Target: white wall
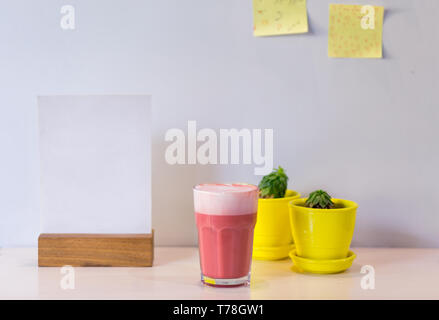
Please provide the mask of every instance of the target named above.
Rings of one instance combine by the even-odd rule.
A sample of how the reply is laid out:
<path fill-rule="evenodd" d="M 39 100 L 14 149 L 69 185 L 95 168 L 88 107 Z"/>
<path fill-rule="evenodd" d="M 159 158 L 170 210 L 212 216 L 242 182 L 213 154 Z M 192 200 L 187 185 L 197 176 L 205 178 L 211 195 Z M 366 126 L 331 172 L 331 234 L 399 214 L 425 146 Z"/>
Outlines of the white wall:
<path fill-rule="evenodd" d="M 370 3 L 386 6 L 384 29 L 384 60 L 327 59 L 328 3 L 341 1 L 307 0 L 311 33 L 305 35 L 259 38 L 252 37 L 251 0 L 157 0 L 153 1 L 17 0 L 0 3 L 0 214 L 0 246 L 20 246 L 35 245 L 39 229 L 39 178 L 36 95 L 71 94 L 151 93 L 153 97 L 154 128 L 153 135 L 153 221 L 157 243 L 163 245 L 192 245 L 196 243 L 191 188 L 194 184 L 205 181 L 245 181 L 257 183 L 260 178 L 253 175 L 253 166 L 169 166 L 164 160 L 166 130 L 174 127 L 185 128 L 188 120 L 197 120 L 199 127 L 222 128 L 275 128 L 275 164 L 283 164 L 291 178 L 291 187 L 305 194 L 321 186 L 335 196 L 356 200 L 360 205 L 354 239 L 354 245 L 380 246 L 439 247 L 439 224 L 438 179 L 439 147 L 437 142 L 439 131 L 438 91 L 439 31 L 437 24 L 438 0 L 357 0 L 353 3 Z M 60 9 L 65 3 L 76 6 L 76 31 L 64 31 L 59 28 Z"/>

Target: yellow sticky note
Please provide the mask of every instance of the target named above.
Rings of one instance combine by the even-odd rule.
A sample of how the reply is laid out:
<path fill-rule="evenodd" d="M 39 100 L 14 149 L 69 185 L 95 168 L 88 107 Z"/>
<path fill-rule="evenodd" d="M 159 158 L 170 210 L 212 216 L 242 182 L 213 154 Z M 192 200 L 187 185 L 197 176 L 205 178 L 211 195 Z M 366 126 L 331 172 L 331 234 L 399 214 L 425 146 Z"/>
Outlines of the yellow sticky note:
<path fill-rule="evenodd" d="M 382 58 L 382 31 L 383 25 L 384 7 L 367 5 L 353 5 L 331 4 L 329 10 L 328 56 L 331 57 L 370 58 Z"/>
<path fill-rule="evenodd" d="M 255 36 L 263 36 L 289 34 L 300 33 L 304 33 L 308 32 L 308 25 L 306 0 L 253 0 L 254 35 Z"/>

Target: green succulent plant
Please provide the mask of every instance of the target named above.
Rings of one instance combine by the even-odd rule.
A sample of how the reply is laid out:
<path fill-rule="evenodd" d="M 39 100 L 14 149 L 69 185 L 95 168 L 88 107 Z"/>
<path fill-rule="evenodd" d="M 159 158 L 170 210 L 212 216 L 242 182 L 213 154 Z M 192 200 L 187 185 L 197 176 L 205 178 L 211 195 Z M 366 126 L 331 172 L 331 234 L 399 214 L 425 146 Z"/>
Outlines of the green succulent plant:
<path fill-rule="evenodd" d="M 309 196 L 304 205 L 311 208 L 330 209 L 334 207 L 334 203 L 332 202 L 331 197 L 328 193 L 322 190 L 317 190 L 313 192 L 309 194 Z"/>
<path fill-rule="evenodd" d="M 263 177 L 258 187 L 260 188 L 259 195 L 260 198 L 284 198 L 287 188 L 288 181 L 288 177 L 285 173 L 284 169 L 279 165 L 278 169 L 274 169 L 271 173 Z"/>

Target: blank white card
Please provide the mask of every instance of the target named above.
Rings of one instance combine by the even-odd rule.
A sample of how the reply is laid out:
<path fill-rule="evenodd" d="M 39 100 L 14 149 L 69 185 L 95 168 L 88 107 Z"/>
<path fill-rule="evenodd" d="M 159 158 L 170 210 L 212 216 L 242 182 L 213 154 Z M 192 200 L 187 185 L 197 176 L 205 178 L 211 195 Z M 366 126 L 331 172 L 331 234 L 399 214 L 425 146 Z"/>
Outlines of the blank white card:
<path fill-rule="evenodd" d="M 150 130 L 151 124 L 150 97 L 142 95 L 109 95 L 107 96 L 42 96 L 38 98 L 41 178 L 41 225 L 43 233 L 151 233 L 151 171 Z"/>

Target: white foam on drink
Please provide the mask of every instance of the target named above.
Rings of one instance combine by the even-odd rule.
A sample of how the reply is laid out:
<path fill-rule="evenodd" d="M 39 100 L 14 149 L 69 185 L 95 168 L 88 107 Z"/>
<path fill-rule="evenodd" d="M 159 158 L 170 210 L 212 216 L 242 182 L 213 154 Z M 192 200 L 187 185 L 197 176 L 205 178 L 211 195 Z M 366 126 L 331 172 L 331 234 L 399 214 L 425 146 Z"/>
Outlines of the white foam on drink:
<path fill-rule="evenodd" d="M 240 215 L 256 213 L 257 211 L 258 197 L 258 189 L 255 185 L 241 184 L 201 184 L 194 187 L 194 202 L 195 212 L 204 214 L 215 215 Z"/>

